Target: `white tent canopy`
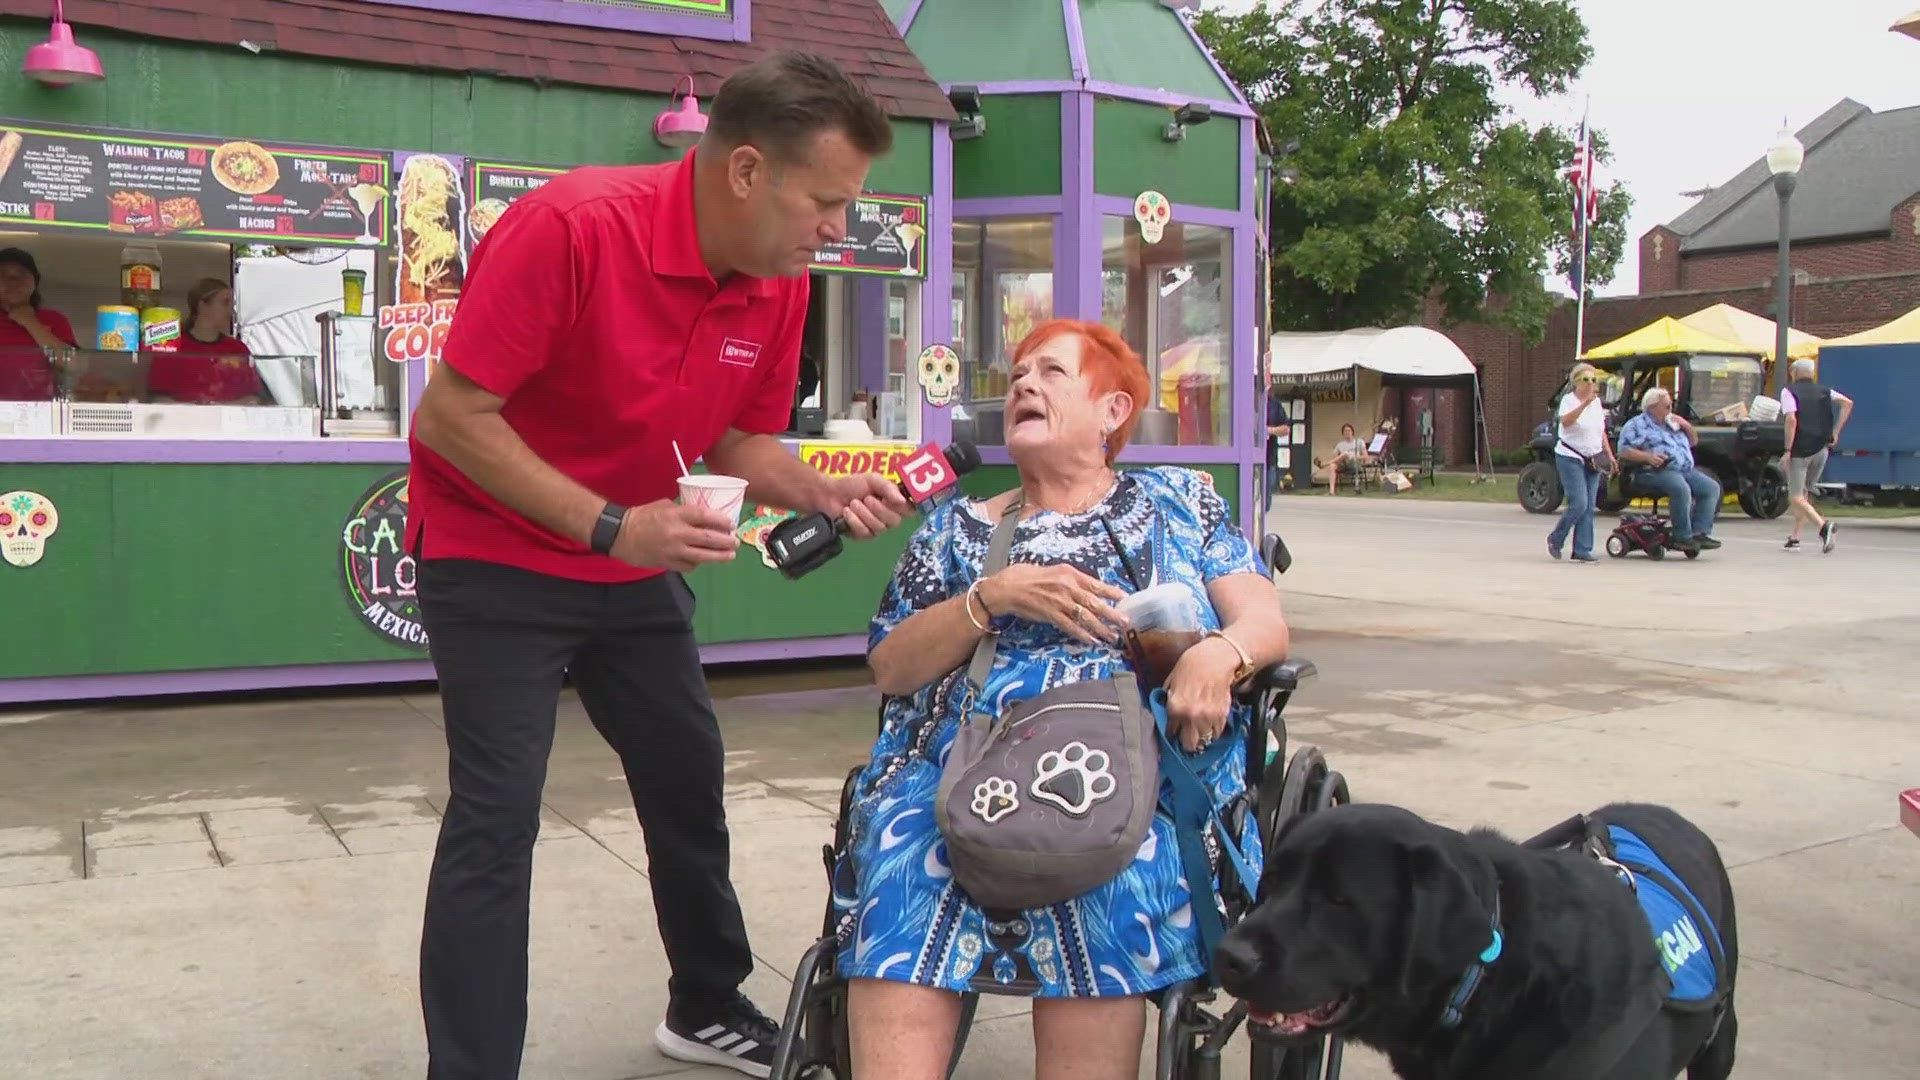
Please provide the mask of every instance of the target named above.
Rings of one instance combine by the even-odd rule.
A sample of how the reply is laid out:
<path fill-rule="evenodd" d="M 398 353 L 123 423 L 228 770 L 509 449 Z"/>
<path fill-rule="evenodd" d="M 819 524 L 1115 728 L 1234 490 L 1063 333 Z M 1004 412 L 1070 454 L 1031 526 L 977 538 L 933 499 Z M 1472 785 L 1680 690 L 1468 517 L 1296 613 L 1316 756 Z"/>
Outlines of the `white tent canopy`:
<path fill-rule="evenodd" d="M 1427 327 L 1404 326 L 1389 328 L 1363 328 L 1321 333 L 1275 333 L 1270 341 L 1270 370 L 1274 376 L 1303 375 L 1344 370 L 1358 366 L 1387 375 L 1424 378 L 1475 377 L 1478 371 L 1463 351 L 1448 336 Z"/>

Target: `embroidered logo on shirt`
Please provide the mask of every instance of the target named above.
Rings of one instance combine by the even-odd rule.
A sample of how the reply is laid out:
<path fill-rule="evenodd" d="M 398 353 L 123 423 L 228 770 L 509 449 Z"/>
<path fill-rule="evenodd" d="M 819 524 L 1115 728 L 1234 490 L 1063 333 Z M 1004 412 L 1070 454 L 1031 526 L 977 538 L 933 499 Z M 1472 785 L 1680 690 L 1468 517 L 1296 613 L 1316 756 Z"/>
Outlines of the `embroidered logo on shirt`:
<path fill-rule="evenodd" d="M 758 343 L 732 338 L 725 338 L 721 344 L 719 358 L 721 363 L 744 367 L 753 367 L 757 362 L 761 347 Z"/>

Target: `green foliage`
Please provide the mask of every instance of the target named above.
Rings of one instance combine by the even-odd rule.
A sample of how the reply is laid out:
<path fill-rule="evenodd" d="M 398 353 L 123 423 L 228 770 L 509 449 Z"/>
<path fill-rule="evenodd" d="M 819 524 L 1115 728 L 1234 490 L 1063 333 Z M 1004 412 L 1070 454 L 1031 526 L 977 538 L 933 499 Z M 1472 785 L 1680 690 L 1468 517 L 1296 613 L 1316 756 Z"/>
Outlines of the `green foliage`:
<path fill-rule="evenodd" d="M 1225 70 L 1244 88 L 1279 146 L 1298 141 L 1299 149 L 1277 164 L 1298 176 L 1274 183 L 1271 223 L 1275 329 L 1322 330 L 1417 321 L 1429 296 L 1454 320 L 1489 319 L 1538 338 L 1554 302 L 1542 279 L 1549 268 L 1564 277 L 1571 265 L 1573 197 L 1565 176 L 1578 131 L 1523 123 L 1501 101 L 1516 94 L 1547 95 L 1563 92 L 1591 58 L 1586 29 L 1571 0 L 1272 0 L 1244 15 L 1203 12 L 1195 24 Z M 1623 253 L 1630 196 L 1617 183 L 1603 194 L 1588 267 L 1588 288 L 1608 282 Z M 1595 133 L 1596 155 L 1606 160 L 1605 140 Z"/>

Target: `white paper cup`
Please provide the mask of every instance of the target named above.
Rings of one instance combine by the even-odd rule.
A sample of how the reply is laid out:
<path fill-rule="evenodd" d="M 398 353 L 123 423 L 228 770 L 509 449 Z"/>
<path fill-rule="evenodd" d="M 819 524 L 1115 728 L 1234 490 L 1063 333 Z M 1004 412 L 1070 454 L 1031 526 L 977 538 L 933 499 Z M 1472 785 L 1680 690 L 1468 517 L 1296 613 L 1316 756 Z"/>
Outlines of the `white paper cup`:
<path fill-rule="evenodd" d="M 723 475 L 701 474 L 679 477 L 680 501 L 682 505 L 703 507 L 717 511 L 730 518 L 731 526 L 737 528 L 748 483 L 745 479 Z"/>

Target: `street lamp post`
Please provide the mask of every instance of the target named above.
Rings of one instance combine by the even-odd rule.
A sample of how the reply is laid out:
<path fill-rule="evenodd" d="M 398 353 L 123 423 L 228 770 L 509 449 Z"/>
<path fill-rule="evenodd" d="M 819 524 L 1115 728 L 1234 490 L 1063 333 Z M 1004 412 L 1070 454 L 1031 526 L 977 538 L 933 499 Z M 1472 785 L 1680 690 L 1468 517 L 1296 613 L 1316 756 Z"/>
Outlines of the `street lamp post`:
<path fill-rule="evenodd" d="M 1769 382 L 1770 395 L 1779 397 L 1788 363 L 1792 277 L 1790 262 L 1790 200 L 1797 183 L 1797 175 L 1804 159 L 1804 147 L 1784 125 L 1776 140 L 1765 154 L 1779 200 L 1778 264 L 1776 280 L 1776 346 Z"/>

